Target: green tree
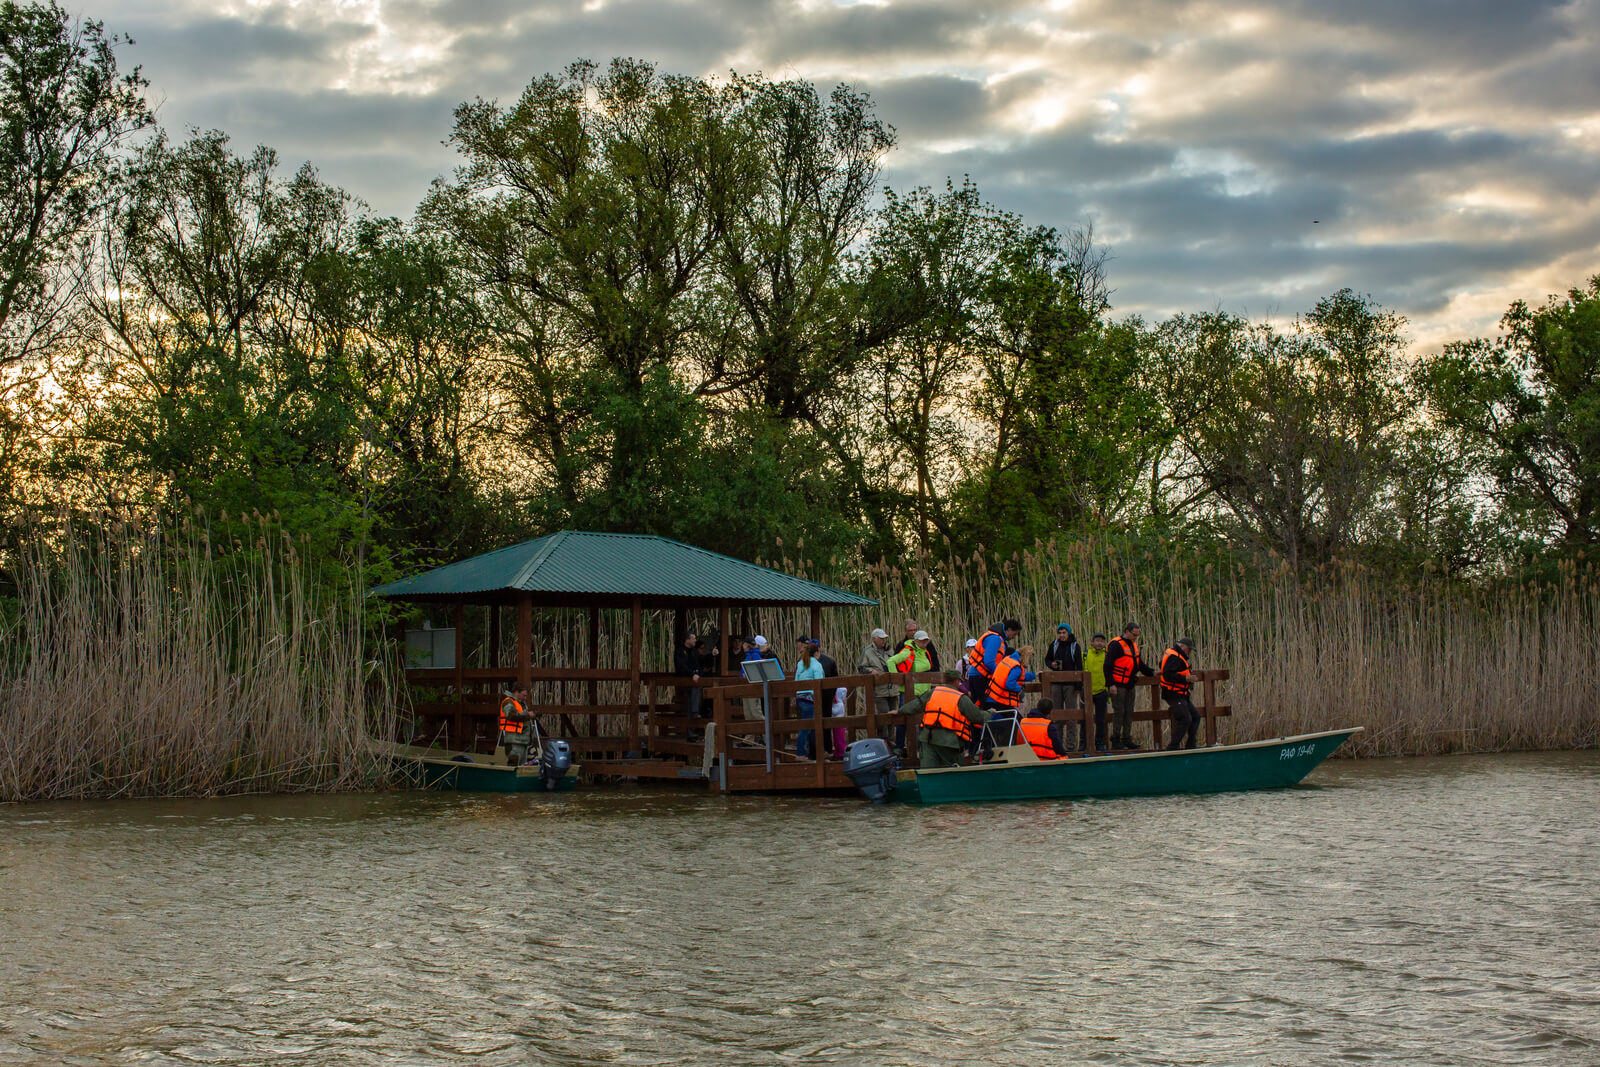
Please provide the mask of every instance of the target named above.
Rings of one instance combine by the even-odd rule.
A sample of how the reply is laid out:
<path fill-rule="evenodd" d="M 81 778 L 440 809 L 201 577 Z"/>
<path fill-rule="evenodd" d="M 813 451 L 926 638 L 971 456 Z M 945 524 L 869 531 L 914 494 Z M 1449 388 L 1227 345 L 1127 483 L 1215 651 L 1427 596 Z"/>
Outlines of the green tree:
<path fill-rule="evenodd" d="M 75 23 L 59 4 L 19 4 L 8 0 L 0 5 L 0 487 L 0 505 L 11 492 L 19 458 L 33 443 L 31 422 L 40 400 L 37 388 L 55 355 L 73 332 L 82 280 L 85 236 L 109 195 L 122 145 L 152 121 L 141 92 L 146 84 L 137 70 L 119 75 L 114 50 L 125 39 L 106 34 L 100 22 Z"/>
<path fill-rule="evenodd" d="M 1431 415 L 1479 458 L 1493 477 L 1493 488 L 1509 519 L 1567 547 L 1594 545 L 1600 538 L 1600 275 L 1583 288 L 1572 288 L 1565 297 L 1553 296 L 1537 310 L 1521 300 L 1513 303 L 1501 321 L 1501 335 L 1450 343 L 1441 355 L 1424 363 L 1420 376 Z"/>
<path fill-rule="evenodd" d="M 693 385 L 679 379 L 695 344 L 708 335 L 704 281 L 731 215 L 730 200 L 746 191 L 746 160 L 728 116 L 729 98 L 700 79 L 659 75 L 650 64 L 616 59 L 603 74 L 587 62 L 535 79 L 512 108 L 481 100 L 459 107 L 451 141 L 467 158 L 454 183 L 438 185 L 424 207 L 425 216 L 457 249 L 500 348 L 515 364 L 509 385 L 517 404 L 516 440 L 544 461 L 537 475 L 559 512 L 606 515 L 612 528 L 644 531 L 653 525 L 652 486 L 640 482 L 667 468 L 693 410 L 676 396 Z"/>
<path fill-rule="evenodd" d="M 1162 325 L 1157 340 L 1162 362 L 1160 395 L 1171 415 L 1179 449 L 1171 464 L 1182 506 L 1201 506 L 1228 531 L 1240 533 L 1284 556 L 1296 568 L 1325 561 L 1364 544 L 1381 520 L 1414 402 L 1407 383 L 1403 318 L 1346 289 L 1326 298 L 1285 330 L 1219 313 L 1179 316 Z"/>

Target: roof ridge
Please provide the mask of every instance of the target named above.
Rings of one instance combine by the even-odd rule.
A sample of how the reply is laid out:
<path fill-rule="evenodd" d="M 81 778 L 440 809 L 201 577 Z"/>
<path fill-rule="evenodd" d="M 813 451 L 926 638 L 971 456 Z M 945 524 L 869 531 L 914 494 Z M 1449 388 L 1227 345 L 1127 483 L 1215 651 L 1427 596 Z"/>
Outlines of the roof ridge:
<path fill-rule="evenodd" d="M 549 543 L 541 547 L 528 562 L 519 571 L 507 587 L 519 590 L 523 588 L 523 583 L 530 579 L 537 570 L 551 554 L 566 538 L 571 531 L 562 530 L 547 536 Z"/>
<path fill-rule="evenodd" d="M 777 568 L 752 561 L 745 560 L 696 545 L 660 535 L 631 532 L 589 531 L 561 531 L 562 534 L 574 533 L 586 536 L 598 536 L 610 538 L 640 538 L 658 541 L 721 560 L 737 563 L 821 590 L 853 597 L 870 600 L 847 590 L 783 571 Z"/>

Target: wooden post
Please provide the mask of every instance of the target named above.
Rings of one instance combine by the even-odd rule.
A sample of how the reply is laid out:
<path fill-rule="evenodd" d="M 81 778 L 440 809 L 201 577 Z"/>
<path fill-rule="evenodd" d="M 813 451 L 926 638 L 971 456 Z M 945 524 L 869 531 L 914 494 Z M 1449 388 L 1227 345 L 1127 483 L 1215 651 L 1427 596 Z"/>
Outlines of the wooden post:
<path fill-rule="evenodd" d="M 816 784 L 819 789 L 825 787 L 826 748 L 822 725 L 827 721 L 827 713 L 823 707 L 823 689 L 813 689 L 813 749 L 816 767 Z M 819 609 L 813 608 L 813 614 Z"/>
<path fill-rule="evenodd" d="M 492 669 L 498 669 L 501 665 L 501 607 L 498 603 L 490 606 L 489 651 L 487 666 Z"/>
<path fill-rule="evenodd" d="M 532 598 L 530 593 L 521 593 L 518 598 L 517 637 L 517 684 L 519 689 L 531 689 L 532 632 Z"/>
<path fill-rule="evenodd" d="M 810 610 L 810 632 L 808 636 L 821 640 L 821 606 L 814 604 Z"/>
<path fill-rule="evenodd" d="M 629 751 L 636 754 L 639 750 L 639 703 L 641 683 L 642 631 L 642 609 L 640 597 L 635 596 L 632 601 L 631 610 L 630 670 L 629 695 Z"/>
<path fill-rule="evenodd" d="M 1215 679 L 1211 676 L 1211 672 L 1207 671 L 1204 675 L 1203 682 L 1203 708 L 1205 716 L 1205 727 L 1206 745 L 1211 746 L 1217 744 L 1217 726 L 1215 712 Z"/>
<path fill-rule="evenodd" d="M 457 708 L 454 718 L 455 737 L 451 747 L 458 748 L 466 748 L 463 742 L 465 701 L 463 652 L 464 654 L 464 604 L 459 602 L 454 605 L 453 619 L 454 633 L 454 685 L 456 694 Z"/>
<path fill-rule="evenodd" d="M 729 669 L 733 666 L 728 663 L 730 616 L 730 609 L 728 604 L 724 603 L 719 606 L 718 622 L 719 640 L 718 663 L 719 671 L 723 676 L 734 672 Z"/>
<path fill-rule="evenodd" d="M 1151 722 L 1152 738 L 1152 749 L 1163 749 L 1162 733 L 1163 725 L 1160 703 L 1159 684 L 1153 681 L 1149 686 L 1152 697 L 1151 708 L 1153 715 Z"/>
<path fill-rule="evenodd" d="M 589 652 L 588 661 L 590 670 L 597 670 L 599 664 L 600 610 L 598 606 L 591 606 L 589 613 Z M 588 683 L 588 701 L 591 707 L 599 705 L 597 680 L 591 678 Z M 588 717 L 588 736 L 594 737 L 598 728 L 596 716 Z"/>
<path fill-rule="evenodd" d="M 713 690 L 711 696 L 713 703 L 713 718 L 717 758 L 720 762 L 721 791 L 726 792 L 728 788 L 728 776 L 730 767 L 729 754 L 730 745 L 728 734 L 731 701 L 721 696 L 718 690 Z"/>
<path fill-rule="evenodd" d="M 681 605 L 674 609 L 673 637 L 674 647 L 674 655 L 683 642 L 687 635 L 687 612 L 685 607 Z"/>

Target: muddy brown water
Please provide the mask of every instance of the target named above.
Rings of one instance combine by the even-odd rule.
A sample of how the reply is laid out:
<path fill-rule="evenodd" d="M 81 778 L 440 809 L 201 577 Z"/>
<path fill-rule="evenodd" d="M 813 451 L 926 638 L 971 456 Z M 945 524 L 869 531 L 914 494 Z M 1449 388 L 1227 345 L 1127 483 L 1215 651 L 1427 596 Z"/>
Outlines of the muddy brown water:
<path fill-rule="evenodd" d="M 852 799 L 732 797 L 640 788 L 520 797 L 407 794 L 0 806 L 0 1064 L 1064 1064 L 1600 1064 L 1600 752 L 1333 763 L 1295 790 L 1231 795 L 936 808 L 872 807 Z"/>

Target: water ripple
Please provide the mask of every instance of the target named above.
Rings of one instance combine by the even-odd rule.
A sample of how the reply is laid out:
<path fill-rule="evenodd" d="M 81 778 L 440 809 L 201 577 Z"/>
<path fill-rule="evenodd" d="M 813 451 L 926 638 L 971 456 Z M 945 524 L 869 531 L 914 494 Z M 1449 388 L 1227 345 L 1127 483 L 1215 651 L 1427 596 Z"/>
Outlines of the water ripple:
<path fill-rule="evenodd" d="M 875 808 L 847 799 L 722 797 L 641 789 L 531 797 L 407 795 L 29 806 L 0 810 L 0 1056 L 5 1064 L 788 1064 L 802 1061 L 841 1064 L 1600 1064 L 1600 943 L 1592 913 L 1600 892 L 1600 756 L 1592 754 L 1343 763 L 1319 770 L 1315 786 L 1278 793 L 927 809 Z"/>

